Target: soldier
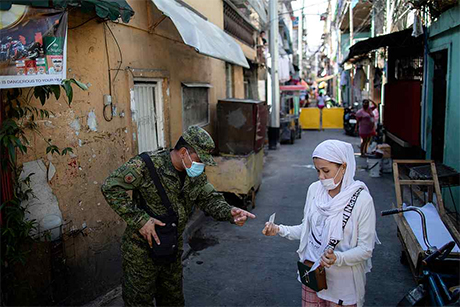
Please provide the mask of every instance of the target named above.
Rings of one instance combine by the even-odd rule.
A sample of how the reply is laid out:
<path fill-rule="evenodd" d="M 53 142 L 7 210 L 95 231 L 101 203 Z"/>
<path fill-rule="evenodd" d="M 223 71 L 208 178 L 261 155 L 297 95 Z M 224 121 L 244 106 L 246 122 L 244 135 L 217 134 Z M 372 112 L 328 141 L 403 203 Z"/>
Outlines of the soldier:
<path fill-rule="evenodd" d="M 179 236 L 177 256 L 166 263 L 158 261 L 151 257 L 151 249 L 154 244 L 161 245 L 156 229 L 165 225 L 162 221 L 153 217 L 164 216 L 168 211 L 163 203 L 146 165 L 140 156 L 136 156 L 117 169 L 107 178 L 102 187 L 102 192 L 112 209 L 124 219 L 127 225 L 122 241 L 123 273 L 123 299 L 126 306 L 154 306 L 153 298 L 157 306 L 184 306 L 184 301 L 182 280 L 183 276 L 181 259 L 183 239 L 182 234 L 193 207 L 196 206 L 217 220 L 231 222 L 241 227 L 248 218 L 256 218 L 253 214 L 239 208 L 231 207 L 207 180 L 206 176 L 203 172 L 206 165 L 215 165 L 211 152 L 214 148 L 214 142 L 206 131 L 193 125 L 180 138 L 173 150 L 164 150 L 148 153 L 154 165 L 172 208 L 178 219 L 177 232 Z M 130 190 L 134 192 L 132 198 L 127 194 Z"/>

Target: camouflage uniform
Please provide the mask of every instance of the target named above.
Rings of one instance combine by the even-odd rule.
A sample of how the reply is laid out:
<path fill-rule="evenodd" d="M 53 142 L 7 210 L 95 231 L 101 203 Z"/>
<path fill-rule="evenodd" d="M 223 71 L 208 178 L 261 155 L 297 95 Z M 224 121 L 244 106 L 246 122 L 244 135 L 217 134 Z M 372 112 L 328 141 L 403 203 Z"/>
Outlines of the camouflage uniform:
<path fill-rule="evenodd" d="M 138 207 L 140 200 L 136 193 L 132 199 L 128 194 L 128 190 L 137 190 L 142 196 L 151 210 L 158 216 L 165 214 L 167 211 L 163 205 L 145 164 L 139 156 L 134 157 L 112 173 L 106 180 L 102 187 L 102 191 L 107 201 L 114 211 L 126 221 L 127 225 L 122 242 L 123 270 L 124 274 L 123 287 L 123 298 L 127 306 L 153 306 L 153 297 L 157 306 L 184 306 L 182 283 L 182 266 L 181 259 L 183 239 L 182 235 L 194 204 L 217 220 L 232 222 L 231 207 L 207 180 L 205 173 L 193 178 L 186 176 L 183 186 L 177 171 L 172 164 L 169 150 L 163 150 L 153 153 L 149 153 L 174 210 L 179 217 L 178 232 L 180 236 L 179 243 L 180 248 L 177 261 L 170 264 L 163 264 L 157 263 L 151 258 L 148 243 L 138 231 L 151 218 L 146 212 Z M 183 138 L 194 148 L 202 162 L 211 165 L 215 164 L 210 154 L 215 145 L 212 139 L 203 129 L 196 127 L 191 127 L 184 133 Z"/>

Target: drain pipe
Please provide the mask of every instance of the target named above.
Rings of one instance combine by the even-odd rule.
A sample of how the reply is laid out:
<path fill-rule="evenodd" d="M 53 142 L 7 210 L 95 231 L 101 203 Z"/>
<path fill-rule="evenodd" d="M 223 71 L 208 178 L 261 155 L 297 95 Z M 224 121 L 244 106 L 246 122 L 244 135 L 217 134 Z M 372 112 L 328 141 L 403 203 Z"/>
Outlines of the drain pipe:
<path fill-rule="evenodd" d="M 280 95 L 279 86 L 278 63 L 279 54 L 278 49 L 279 24 L 278 17 L 278 0 L 270 0 L 269 5 L 270 38 L 271 71 L 270 73 L 271 79 L 271 97 L 272 101 L 271 106 L 271 110 L 270 123 L 268 131 L 269 145 L 269 149 L 276 150 L 279 144 L 280 128 Z"/>

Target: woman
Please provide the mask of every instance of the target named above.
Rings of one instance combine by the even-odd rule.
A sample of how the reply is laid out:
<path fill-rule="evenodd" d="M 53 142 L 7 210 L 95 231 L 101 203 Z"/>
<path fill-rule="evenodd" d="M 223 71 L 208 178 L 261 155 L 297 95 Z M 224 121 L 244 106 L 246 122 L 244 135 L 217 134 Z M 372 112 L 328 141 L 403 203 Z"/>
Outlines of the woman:
<path fill-rule="evenodd" d="M 370 271 L 372 252 L 377 239 L 375 227 L 376 218 L 373 200 L 369 193 L 367 186 L 363 182 L 354 180 L 356 166 L 353 148 L 351 144 L 335 140 L 327 140 L 318 145 L 312 155 L 314 164 L 318 173 L 319 181 L 312 183 L 308 189 L 302 224 L 295 226 L 278 225 L 271 223 L 266 223 L 263 233 L 268 236 L 280 235 L 291 240 L 300 240 L 300 246 L 297 252 L 301 262 L 308 261 L 314 262 L 313 268 L 320 266 L 326 269 L 327 289 L 316 292 L 303 285 L 302 290 L 302 307 L 335 306 L 363 306 L 364 301 L 366 273 Z M 350 214 L 343 214 L 350 208 L 349 204 L 352 197 L 358 195 Z M 332 239 L 340 241 L 333 249 L 329 245 Z M 345 216 L 350 216 L 343 230 L 342 225 Z"/>
<path fill-rule="evenodd" d="M 362 108 L 356 114 L 357 123 L 356 130 L 359 126 L 359 135 L 361 138 L 361 146 L 360 148 L 361 156 L 365 156 L 373 136 L 377 135 L 375 134 L 374 120 L 374 115 L 369 107 L 369 100 L 365 99 L 362 103 Z"/>
<path fill-rule="evenodd" d="M 320 90 L 319 95 L 317 102 L 317 106 L 320 110 L 320 120 L 319 129 L 320 131 L 323 130 L 322 128 L 323 110 L 324 106 L 325 108 L 325 98 L 322 91 L 321 92 Z"/>

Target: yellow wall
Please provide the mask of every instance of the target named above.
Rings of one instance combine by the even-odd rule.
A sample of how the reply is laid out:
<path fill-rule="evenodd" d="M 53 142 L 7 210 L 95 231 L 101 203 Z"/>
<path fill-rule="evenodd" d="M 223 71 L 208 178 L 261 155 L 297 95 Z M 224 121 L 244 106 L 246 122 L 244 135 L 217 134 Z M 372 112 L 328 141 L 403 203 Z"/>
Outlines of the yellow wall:
<path fill-rule="evenodd" d="M 51 99 L 46 107 L 56 115 L 46 123 L 40 123 L 40 129 L 43 135 L 61 148 L 72 147 L 74 152 L 71 156 L 58 157 L 45 154 L 46 145 L 40 137 L 31 136 L 31 146 L 28 156 L 22 157 L 23 162 L 41 159 L 47 164 L 52 163 L 56 168 L 56 174 L 49 184 L 57 197 L 64 219 L 71 222 L 77 228 L 81 228 L 83 223 L 87 224 L 86 235 L 76 237 L 69 253 L 73 256 L 67 263 L 73 277 L 71 289 L 78 289 L 70 299 L 69 304 L 76 305 L 94 298 L 102 292 L 120 283 L 121 268 L 119 244 L 125 225 L 106 203 L 100 191 L 101 185 L 109 174 L 137 153 L 136 123 L 132 121 L 131 106 L 131 91 L 134 85 L 134 78 L 154 78 L 163 82 L 163 90 L 166 145 L 173 145 L 182 133 L 182 82 L 201 82 L 210 83 L 211 124 L 205 127 L 215 137 L 216 107 L 217 100 L 226 97 L 225 62 L 199 54 L 192 48 L 182 43 L 180 36 L 172 22 L 167 17 L 152 33 L 150 26 L 162 16 L 149 0 L 128 0 L 136 14 L 129 24 L 107 23 L 116 39 L 108 31 L 104 31 L 104 24 L 94 19 L 75 29 L 70 29 L 89 20 L 92 16 L 73 9 L 69 14 L 68 49 L 67 57 L 68 78 L 74 78 L 91 85 L 86 93 L 75 88 L 73 102 L 70 108 L 62 97 L 57 103 Z M 189 4 L 201 12 L 212 22 L 223 28 L 223 1 L 186 0 Z M 103 116 L 103 95 L 110 94 L 107 58 L 107 51 L 111 70 L 113 103 L 118 111 L 111 121 L 106 121 Z M 244 98 L 243 69 L 235 65 L 235 92 L 237 97 Z M 96 115 L 97 131 L 88 130 L 88 114 L 93 111 Z M 82 128 L 77 131 L 72 123 L 78 123 Z M 109 48 L 106 52 L 104 34 Z M 116 40 L 122 50 L 119 54 Z"/>
<path fill-rule="evenodd" d="M 224 7 L 223 1 L 219 0 L 183 0 L 188 4 L 207 18 L 208 20 L 222 29 L 224 28 L 224 17 L 223 13 Z"/>

